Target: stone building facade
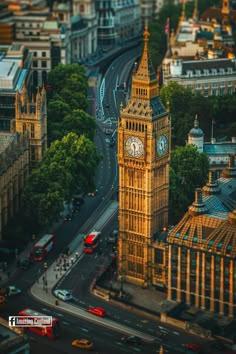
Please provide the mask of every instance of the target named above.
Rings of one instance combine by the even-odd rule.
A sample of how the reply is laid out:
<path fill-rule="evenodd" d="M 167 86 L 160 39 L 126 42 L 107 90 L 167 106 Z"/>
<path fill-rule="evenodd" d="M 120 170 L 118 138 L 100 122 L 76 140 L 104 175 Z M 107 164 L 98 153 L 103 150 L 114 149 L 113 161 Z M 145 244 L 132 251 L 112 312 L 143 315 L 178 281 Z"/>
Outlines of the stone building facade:
<path fill-rule="evenodd" d="M 21 134 L 0 132 L 0 240 L 2 237 L 2 230 L 3 228 L 19 209 L 21 205 L 21 198 L 24 186 L 29 173 L 30 160 L 29 151 L 29 142 L 28 137 Z"/>

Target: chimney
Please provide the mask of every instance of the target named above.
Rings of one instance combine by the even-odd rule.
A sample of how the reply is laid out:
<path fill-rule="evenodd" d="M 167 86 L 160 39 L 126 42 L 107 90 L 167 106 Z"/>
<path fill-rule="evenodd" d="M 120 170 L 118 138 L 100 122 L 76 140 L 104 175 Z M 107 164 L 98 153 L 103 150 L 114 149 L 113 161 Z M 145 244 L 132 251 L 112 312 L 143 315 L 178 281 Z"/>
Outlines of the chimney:
<path fill-rule="evenodd" d="M 228 165 L 222 172 L 222 177 L 227 178 L 236 178 L 236 171 L 235 160 L 235 156 L 234 154 L 230 154 L 229 157 Z"/>
<path fill-rule="evenodd" d="M 210 170 L 208 174 L 208 181 L 204 187 L 203 186 L 202 192 L 203 190 L 203 195 L 213 195 L 218 194 L 220 193 L 220 189 L 218 185 L 218 182 L 216 178 L 216 171 Z"/>
<path fill-rule="evenodd" d="M 203 201 L 202 196 L 202 192 L 201 188 L 196 188 L 195 191 L 195 200 L 191 206 L 189 208 L 189 214 L 193 216 L 195 216 L 203 214 L 207 212 L 208 210 Z"/>
<path fill-rule="evenodd" d="M 232 143 L 235 143 L 236 145 L 236 137 L 232 137 L 231 139 Z"/>

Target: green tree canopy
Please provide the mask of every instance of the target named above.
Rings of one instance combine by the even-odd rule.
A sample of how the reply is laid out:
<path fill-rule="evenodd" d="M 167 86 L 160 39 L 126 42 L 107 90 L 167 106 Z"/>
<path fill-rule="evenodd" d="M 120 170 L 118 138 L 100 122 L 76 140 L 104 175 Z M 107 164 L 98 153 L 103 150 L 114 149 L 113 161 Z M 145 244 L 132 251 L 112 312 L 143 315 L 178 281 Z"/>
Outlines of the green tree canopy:
<path fill-rule="evenodd" d="M 30 219 L 35 219 L 35 224 L 45 228 L 52 223 L 58 217 L 60 212 L 63 208 L 63 200 L 70 201 L 75 187 L 80 186 L 82 190 L 86 191 L 95 189 L 93 180 L 99 160 L 96 150 L 95 144 L 88 138 L 83 135 L 78 136 L 74 133 L 69 133 L 60 140 L 53 142 L 47 151 L 42 162 L 38 168 L 32 171 L 27 184 L 24 195 L 25 199 L 26 213 Z"/>
<path fill-rule="evenodd" d="M 209 168 L 209 163 L 207 155 L 203 153 L 199 153 L 196 147 L 192 145 L 177 148 L 171 152 L 170 171 L 170 219 L 173 224 L 179 221 L 183 214 L 183 212 L 187 211 L 188 206 L 193 202 L 195 188 L 204 186 L 206 182 Z"/>

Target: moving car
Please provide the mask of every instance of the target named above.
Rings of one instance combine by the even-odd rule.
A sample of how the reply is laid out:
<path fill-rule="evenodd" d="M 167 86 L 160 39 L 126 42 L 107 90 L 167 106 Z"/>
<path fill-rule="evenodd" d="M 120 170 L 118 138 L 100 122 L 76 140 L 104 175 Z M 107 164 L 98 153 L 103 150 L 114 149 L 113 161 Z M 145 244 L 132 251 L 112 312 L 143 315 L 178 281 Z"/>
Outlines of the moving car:
<path fill-rule="evenodd" d="M 54 292 L 55 296 L 64 301 L 71 301 L 73 298 L 71 292 L 67 290 L 61 289 L 58 289 L 54 290 Z"/>
<path fill-rule="evenodd" d="M 132 335 L 127 337 L 122 337 L 121 340 L 126 343 L 129 344 L 134 345 L 138 345 L 142 344 L 142 342 L 141 338 L 140 338 L 136 336 Z"/>
<path fill-rule="evenodd" d="M 95 197 L 97 193 L 97 189 L 96 191 L 90 192 L 89 191 L 88 196 Z"/>
<path fill-rule="evenodd" d="M 9 296 L 21 294 L 21 290 L 18 288 L 12 285 L 10 286 L 8 286 L 7 296 Z"/>
<path fill-rule="evenodd" d="M 118 235 L 118 230 L 113 230 L 109 236 L 108 239 L 108 243 L 116 243 Z"/>
<path fill-rule="evenodd" d="M 184 346 L 194 352 L 199 353 L 200 353 L 200 348 L 199 344 L 193 343 L 186 343 L 188 344 L 184 344 Z"/>
<path fill-rule="evenodd" d="M 90 350 L 94 347 L 94 343 L 91 341 L 87 339 L 77 339 L 72 342 L 72 346 L 79 348 L 79 349 Z"/>
<path fill-rule="evenodd" d="M 100 317 L 104 317 L 106 313 L 105 309 L 104 309 L 100 307 L 91 307 L 93 308 L 89 308 L 87 311 L 90 313 Z"/>
<path fill-rule="evenodd" d="M 65 222 L 72 221 L 73 216 L 72 213 L 68 213 L 64 216 L 64 220 Z"/>

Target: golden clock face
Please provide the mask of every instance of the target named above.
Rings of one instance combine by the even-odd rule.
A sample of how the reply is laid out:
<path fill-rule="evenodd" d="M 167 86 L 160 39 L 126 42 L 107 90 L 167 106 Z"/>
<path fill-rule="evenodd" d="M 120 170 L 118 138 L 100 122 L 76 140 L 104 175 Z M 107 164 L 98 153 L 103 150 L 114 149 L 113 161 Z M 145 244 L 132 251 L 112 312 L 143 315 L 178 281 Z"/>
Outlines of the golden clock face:
<path fill-rule="evenodd" d="M 144 151 L 144 146 L 142 140 L 137 137 L 130 136 L 126 141 L 125 144 L 125 148 L 127 152 L 131 157 L 138 158 L 143 155 Z"/>

